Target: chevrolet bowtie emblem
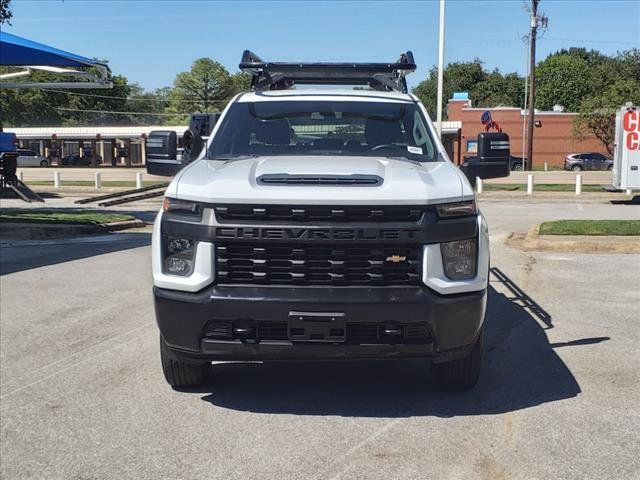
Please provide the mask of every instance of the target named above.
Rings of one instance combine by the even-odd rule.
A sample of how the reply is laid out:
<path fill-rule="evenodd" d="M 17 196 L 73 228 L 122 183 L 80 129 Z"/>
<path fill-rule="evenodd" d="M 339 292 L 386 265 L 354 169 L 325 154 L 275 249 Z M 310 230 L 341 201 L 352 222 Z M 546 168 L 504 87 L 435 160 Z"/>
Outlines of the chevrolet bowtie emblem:
<path fill-rule="evenodd" d="M 386 259 L 387 262 L 398 263 L 406 261 L 407 257 L 405 256 L 395 255 L 391 255 L 393 256 L 388 256 Z"/>

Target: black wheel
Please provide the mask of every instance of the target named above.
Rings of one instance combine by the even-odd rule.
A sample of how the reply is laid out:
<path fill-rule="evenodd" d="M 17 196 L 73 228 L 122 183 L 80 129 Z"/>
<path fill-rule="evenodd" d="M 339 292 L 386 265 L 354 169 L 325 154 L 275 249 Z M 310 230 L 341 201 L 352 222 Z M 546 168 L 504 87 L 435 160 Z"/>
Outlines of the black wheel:
<path fill-rule="evenodd" d="M 468 390 L 472 388 L 477 384 L 480 374 L 482 359 L 482 343 L 483 333 L 482 329 L 473 348 L 466 357 L 449 362 L 437 364 L 433 364 L 432 368 L 434 380 L 439 387 L 447 389 L 464 390 Z"/>
<path fill-rule="evenodd" d="M 571 167 L 571 169 L 572 171 L 577 172 L 581 171 L 584 169 L 579 165 L 575 165 Z"/>
<path fill-rule="evenodd" d="M 607 171 L 611 171 L 613 169 L 613 165 L 610 165 L 607 167 Z"/>
<path fill-rule="evenodd" d="M 522 164 L 518 163 L 516 163 L 515 165 L 514 163 L 512 170 L 516 171 L 520 171 L 524 169 L 523 168 Z"/>
<path fill-rule="evenodd" d="M 40 163 L 40 167 L 41 167 L 45 168 L 49 166 L 48 162 L 46 161 L 48 160 L 42 160 Z"/>
<path fill-rule="evenodd" d="M 171 356 L 169 349 L 163 339 L 160 337 L 160 352 L 163 371 L 166 381 L 173 387 L 196 387 L 205 383 L 210 365 L 209 363 L 204 364 L 190 363 L 183 362 L 175 359 Z"/>

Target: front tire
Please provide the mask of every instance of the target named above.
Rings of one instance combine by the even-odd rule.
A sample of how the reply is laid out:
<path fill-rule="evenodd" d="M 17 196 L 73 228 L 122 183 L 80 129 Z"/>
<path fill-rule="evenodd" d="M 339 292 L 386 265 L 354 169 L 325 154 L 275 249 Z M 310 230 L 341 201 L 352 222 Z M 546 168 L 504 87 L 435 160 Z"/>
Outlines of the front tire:
<path fill-rule="evenodd" d="M 42 160 L 40 163 L 40 167 L 41 167 L 45 168 L 49 166 L 48 162 L 46 160 Z"/>
<path fill-rule="evenodd" d="M 453 361 L 437 364 L 433 364 L 432 369 L 434 379 L 436 383 L 440 388 L 454 390 L 468 390 L 474 387 L 477 383 L 480 375 L 482 359 L 483 330 L 481 330 L 472 349 L 467 356 Z"/>
<path fill-rule="evenodd" d="M 209 363 L 202 364 L 188 363 L 174 359 L 171 355 L 168 346 L 160 336 L 160 353 L 163 372 L 167 383 L 175 388 L 194 387 L 200 386 L 205 383 L 210 366 Z"/>
<path fill-rule="evenodd" d="M 583 170 L 583 168 L 582 167 L 578 165 L 575 165 L 571 167 L 571 170 L 575 172 L 579 172 Z"/>

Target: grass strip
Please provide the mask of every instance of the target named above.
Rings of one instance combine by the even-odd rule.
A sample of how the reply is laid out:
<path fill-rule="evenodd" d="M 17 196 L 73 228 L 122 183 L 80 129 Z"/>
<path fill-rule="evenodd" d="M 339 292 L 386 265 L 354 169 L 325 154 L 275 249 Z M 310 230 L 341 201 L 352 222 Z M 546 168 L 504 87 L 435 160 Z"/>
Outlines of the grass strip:
<path fill-rule="evenodd" d="M 483 186 L 484 191 L 526 191 L 526 184 L 511 184 L 489 183 L 485 182 Z M 575 192 L 575 184 L 534 184 L 534 191 L 569 192 Z M 586 185 L 582 184 L 582 192 L 604 192 L 602 185 Z"/>
<path fill-rule="evenodd" d="M 134 216 L 118 213 L 107 213 L 88 210 L 74 211 L 44 210 L 29 209 L 27 210 L 6 210 L 0 211 L 0 222 L 35 223 L 58 224 L 87 224 L 91 225 L 134 220 Z"/>
<path fill-rule="evenodd" d="M 545 222 L 541 224 L 539 234 L 542 235 L 581 235 L 604 236 L 636 236 L 640 235 L 640 220 L 562 220 L 558 221 Z"/>

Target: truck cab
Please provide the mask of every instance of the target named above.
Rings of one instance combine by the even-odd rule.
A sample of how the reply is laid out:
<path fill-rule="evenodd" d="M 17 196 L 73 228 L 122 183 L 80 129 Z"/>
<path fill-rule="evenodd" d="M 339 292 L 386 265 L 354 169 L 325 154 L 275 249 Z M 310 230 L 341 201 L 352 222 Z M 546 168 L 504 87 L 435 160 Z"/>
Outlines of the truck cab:
<path fill-rule="evenodd" d="M 405 75 L 416 69 L 411 51 L 392 64 L 307 64 L 267 63 L 247 50 L 239 67 L 253 75 L 252 91 L 235 96 L 224 109 L 199 158 L 180 171 L 166 190 L 163 206 L 154 223 L 152 246 L 155 311 L 160 333 L 161 360 L 166 381 L 174 387 L 196 386 L 206 381 L 212 361 L 333 360 L 415 357 L 432 361 L 435 380 L 445 388 L 472 388 L 478 380 L 482 354 L 482 335 L 487 299 L 489 263 L 488 227 L 477 206 L 474 191 L 465 173 L 450 161 L 423 104 L 406 89 Z M 468 169 L 474 177 L 509 175 L 509 148 L 502 158 L 491 157 L 485 166 L 479 160 Z M 358 85 L 354 88 L 330 88 L 326 85 Z"/>

